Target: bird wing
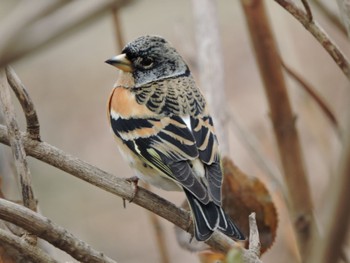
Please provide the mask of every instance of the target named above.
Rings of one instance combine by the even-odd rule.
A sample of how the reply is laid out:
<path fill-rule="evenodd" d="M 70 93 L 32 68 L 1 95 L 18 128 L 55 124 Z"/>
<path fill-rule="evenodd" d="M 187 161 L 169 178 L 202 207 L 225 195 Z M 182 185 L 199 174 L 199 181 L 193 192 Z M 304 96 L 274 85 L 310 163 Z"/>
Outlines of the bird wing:
<path fill-rule="evenodd" d="M 190 165 L 189 160 L 193 160 L 199 157 L 196 141 L 188 127 L 181 117 L 173 115 L 173 116 L 145 118 L 137 118 L 129 117 L 128 119 L 120 117 L 114 118 L 111 114 L 110 118 L 112 129 L 117 137 L 121 138 L 128 148 L 138 155 L 149 165 L 165 174 L 193 194 L 200 202 L 207 203 L 210 201 L 207 189 L 196 177 L 193 170 Z"/>
<path fill-rule="evenodd" d="M 190 116 L 191 123 L 192 133 L 195 139 L 197 148 L 199 153 L 199 158 L 204 164 L 205 172 L 205 176 L 207 180 L 208 184 L 208 190 L 210 195 L 212 199 L 217 205 L 221 206 L 221 187 L 223 178 L 222 174 L 222 170 L 218 146 L 218 141 L 215 132 L 212 119 L 209 114 L 202 114 L 196 117 Z"/>

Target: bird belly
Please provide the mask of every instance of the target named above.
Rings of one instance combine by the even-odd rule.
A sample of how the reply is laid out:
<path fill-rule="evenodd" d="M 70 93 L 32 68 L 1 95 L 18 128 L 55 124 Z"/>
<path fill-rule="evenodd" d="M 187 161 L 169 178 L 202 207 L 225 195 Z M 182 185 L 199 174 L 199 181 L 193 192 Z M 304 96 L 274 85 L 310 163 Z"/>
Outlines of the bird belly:
<path fill-rule="evenodd" d="M 118 149 L 123 157 L 134 170 L 136 172 L 136 176 L 142 180 L 158 188 L 168 191 L 181 191 L 181 187 L 173 180 L 166 175 L 145 163 L 124 144 L 121 139 L 117 138 L 116 139 L 118 145 Z"/>

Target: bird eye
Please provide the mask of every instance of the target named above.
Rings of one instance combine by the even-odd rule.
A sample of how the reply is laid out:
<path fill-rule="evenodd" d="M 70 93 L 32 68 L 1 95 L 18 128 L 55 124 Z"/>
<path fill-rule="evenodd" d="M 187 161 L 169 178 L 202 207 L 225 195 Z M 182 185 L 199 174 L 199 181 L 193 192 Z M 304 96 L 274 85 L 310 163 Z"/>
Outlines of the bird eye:
<path fill-rule="evenodd" d="M 146 58 L 141 58 L 139 62 L 139 63 L 143 68 L 147 69 L 153 66 L 154 61 L 153 58 L 149 57 L 144 57 Z"/>

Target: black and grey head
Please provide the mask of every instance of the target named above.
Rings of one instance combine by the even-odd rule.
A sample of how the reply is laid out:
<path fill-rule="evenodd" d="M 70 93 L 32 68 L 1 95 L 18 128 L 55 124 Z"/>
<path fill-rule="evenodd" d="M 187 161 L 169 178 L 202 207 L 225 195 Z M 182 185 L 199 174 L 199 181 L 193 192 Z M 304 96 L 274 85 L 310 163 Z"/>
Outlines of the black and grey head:
<path fill-rule="evenodd" d="M 106 62 L 122 70 L 132 72 L 135 79 L 136 86 L 167 78 L 189 74 L 189 69 L 183 59 L 179 54 L 165 39 L 158 36 L 142 36 L 127 44 L 122 51 L 121 55 L 112 58 Z"/>

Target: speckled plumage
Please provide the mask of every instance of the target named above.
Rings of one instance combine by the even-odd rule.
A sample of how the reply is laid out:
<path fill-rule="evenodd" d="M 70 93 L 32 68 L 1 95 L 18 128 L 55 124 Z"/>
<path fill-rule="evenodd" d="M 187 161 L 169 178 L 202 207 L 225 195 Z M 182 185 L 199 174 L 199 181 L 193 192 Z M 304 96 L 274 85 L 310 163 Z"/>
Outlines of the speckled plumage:
<path fill-rule="evenodd" d="M 131 165 L 137 172 L 139 177 L 158 187 L 168 190 L 181 189 L 185 192 L 194 217 L 195 227 L 195 235 L 197 240 L 207 240 L 216 229 L 237 239 L 244 239 L 243 235 L 221 208 L 221 194 L 222 174 L 218 144 L 213 124 L 204 97 L 198 88 L 184 60 L 170 44 L 162 38 L 154 36 L 143 36 L 127 44 L 121 55 L 106 61 L 122 70 L 108 103 L 108 112 L 111 126 L 121 151 Z"/>

